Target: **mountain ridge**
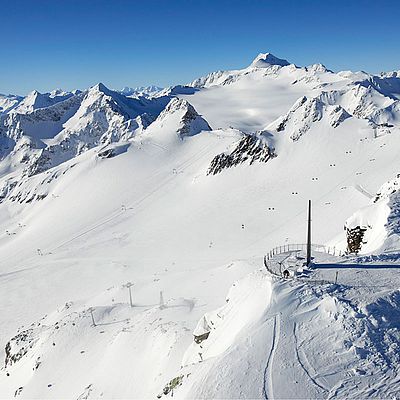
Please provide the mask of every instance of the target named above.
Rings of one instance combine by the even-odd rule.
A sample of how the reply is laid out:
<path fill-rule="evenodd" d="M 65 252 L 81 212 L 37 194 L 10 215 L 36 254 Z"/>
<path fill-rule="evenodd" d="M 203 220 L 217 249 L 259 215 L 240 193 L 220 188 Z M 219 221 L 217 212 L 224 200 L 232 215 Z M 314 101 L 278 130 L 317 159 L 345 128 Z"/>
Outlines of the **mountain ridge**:
<path fill-rule="evenodd" d="M 398 330 L 400 237 L 399 184 L 400 115 L 397 74 L 372 75 L 360 72 L 332 72 L 321 64 L 301 67 L 263 52 L 257 65 L 238 70 L 214 72 L 191 83 L 140 94 L 110 89 L 100 83 L 82 92 L 66 93 L 60 89 L 44 95 L 44 103 L 34 101 L 40 94 L 33 94 L 18 111 L 22 98 L 8 100 L 0 117 L 0 288 L 0 359 L 0 397 L 93 399 L 98 398 L 342 398 L 395 397 L 399 390 Z M 312 200 L 313 267 L 305 267 L 308 201 Z M 289 278 L 280 276 L 288 268 Z"/>

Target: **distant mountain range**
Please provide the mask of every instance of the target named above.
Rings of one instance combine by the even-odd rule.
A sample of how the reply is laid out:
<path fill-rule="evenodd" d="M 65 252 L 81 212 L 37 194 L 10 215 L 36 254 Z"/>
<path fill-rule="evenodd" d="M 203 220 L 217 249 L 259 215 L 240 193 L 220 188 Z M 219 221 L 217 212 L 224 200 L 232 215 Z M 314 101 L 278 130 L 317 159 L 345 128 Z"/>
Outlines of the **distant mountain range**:
<path fill-rule="evenodd" d="M 190 83 L 164 88 L 154 86 L 111 90 L 101 83 L 82 91 L 41 93 L 34 91 L 26 96 L 0 95 L 0 356 L 4 361 L 0 371 L 0 398 L 164 398 L 394 398 L 399 394 L 398 309 L 400 305 L 397 265 L 400 259 L 399 166 L 400 144 L 400 70 L 375 74 L 347 71 L 333 72 L 321 64 L 300 67 L 269 53 L 260 53 L 246 68 L 213 72 Z M 321 260 L 334 266 L 311 270 L 303 267 L 303 252 L 298 249 L 277 261 L 293 266 L 289 281 L 267 273 L 262 258 L 273 248 L 305 243 L 308 199 L 312 200 L 312 241 L 330 249 Z"/>

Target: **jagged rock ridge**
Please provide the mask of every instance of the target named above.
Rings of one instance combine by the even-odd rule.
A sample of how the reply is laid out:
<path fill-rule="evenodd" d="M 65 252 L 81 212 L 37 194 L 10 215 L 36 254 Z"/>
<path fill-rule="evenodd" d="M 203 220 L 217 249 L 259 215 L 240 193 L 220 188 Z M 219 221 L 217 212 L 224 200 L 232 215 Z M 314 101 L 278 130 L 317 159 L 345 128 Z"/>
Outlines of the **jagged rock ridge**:
<path fill-rule="evenodd" d="M 265 163 L 276 156 L 274 149 L 272 149 L 262 140 L 252 135 L 244 135 L 243 137 L 231 152 L 227 154 L 223 153 L 216 155 L 212 161 L 206 175 L 215 175 L 221 172 L 225 169 L 233 167 L 248 161 L 250 165 L 257 161 Z"/>

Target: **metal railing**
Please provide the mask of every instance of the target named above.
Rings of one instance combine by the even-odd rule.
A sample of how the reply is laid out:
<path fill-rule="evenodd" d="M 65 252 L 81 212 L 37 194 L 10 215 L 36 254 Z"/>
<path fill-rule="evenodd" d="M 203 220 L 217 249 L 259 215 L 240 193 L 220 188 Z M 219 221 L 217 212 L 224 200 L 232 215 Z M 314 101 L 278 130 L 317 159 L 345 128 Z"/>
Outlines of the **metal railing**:
<path fill-rule="evenodd" d="M 286 253 L 291 252 L 298 252 L 307 250 L 307 244 L 302 243 L 300 244 L 286 244 L 279 246 L 277 246 L 270 250 L 264 257 L 264 265 L 269 273 L 278 277 L 282 277 L 282 262 L 276 261 L 279 265 L 279 273 L 274 271 L 272 260 L 275 256 Z M 339 251 L 334 247 L 316 244 L 312 244 L 311 247 L 312 251 L 324 253 L 329 254 L 335 256 L 340 256 L 345 255 L 345 252 Z M 322 280 L 314 281 L 312 283 L 324 284 L 330 282 Z M 311 279 L 306 281 L 311 282 Z"/>
<path fill-rule="evenodd" d="M 301 244 L 286 244 L 279 246 L 277 246 L 270 250 L 265 256 L 267 260 L 271 260 L 274 256 L 285 253 L 289 252 L 302 251 L 306 251 L 308 245 L 303 243 Z M 311 250 L 313 251 L 320 252 L 328 254 L 335 256 L 341 256 L 346 254 L 340 250 L 338 250 L 333 246 L 328 246 L 316 244 L 311 244 Z"/>

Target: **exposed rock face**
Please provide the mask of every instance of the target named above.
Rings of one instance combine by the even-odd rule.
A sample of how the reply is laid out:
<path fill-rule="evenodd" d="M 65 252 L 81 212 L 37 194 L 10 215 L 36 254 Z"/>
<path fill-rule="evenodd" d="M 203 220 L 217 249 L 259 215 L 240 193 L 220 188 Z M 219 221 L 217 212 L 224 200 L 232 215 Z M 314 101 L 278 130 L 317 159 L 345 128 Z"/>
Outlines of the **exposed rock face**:
<path fill-rule="evenodd" d="M 182 123 L 183 123 L 182 127 L 178 129 L 178 132 L 181 137 L 186 136 L 190 136 L 192 129 L 192 124 L 196 122 L 196 121 L 201 122 L 201 125 L 204 125 L 202 130 L 211 130 L 211 128 L 206 120 L 201 117 L 196 111 L 192 105 L 187 102 L 183 100 L 175 99 L 179 102 L 184 102 L 185 112 L 182 118 Z"/>
<path fill-rule="evenodd" d="M 157 398 L 161 398 L 162 396 L 163 395 L 168 396 L 169 394 L 172 398 L 174 389 L 177 388 L 182 385 L 182 380 L 183 382 L 184 375 L 179 375 L 171 380 L 163 389 L 162 394 L 161 392 L 158 396 L 157 394 Z"/>
<path fill-rule="evenodd" d="M 5 349 L 5 367 L 10 366 L 18 361 L 27 353 L 30 348 L 32 348 L 35 342 L 33 335 L 33 329 L 29 329 L 21 332 L 14 337 L 6 344 Z"/>
<path fill-rule="evenodd" d="M 390 180 L 383 184 L 375 196 L 368 205 L 358 210 L 350 217 L 346 220 L 345 225 L 347 240 L 347 248 L 348 252 L 353 253 L 359 252 L 364 254 L 389 252 L 398 251 L 400 240 L 400 173 L 395 178 Z"/>
<path fill-rule="evenodd" d="M 367 228 L 366 228 L 358 226 L 357 227 L 351 228 L 346 228 L 347 244 L 347 249 L 348 253 L 353 254 L 358 254 L 358 253 L 361 249 L 363 242 L 364 235 L 367 230 Z"/>
<path fill-rule="evenodd" d="M 74 116 L 68 120 L 63 131 L 55 139 L 55 143 L 43 148 L 24 173 L 29 176 L 35 175 L 70 159 L 100 144 L 108 144 L 122 140 L 126 140 L 141 132 L 153 121 L 154 117 L 146 113 L 140 114 L 143 104 L 135 99 L 128 99 L 119 94 L 108 89 L 103 84 L 98 84 L 87 92 Z"/>
<path fill-rule="evenodd" d="M 199 344 L 203 342 L 203 341 L 208 339 L 210 332 L 205 332 L 204 334 L 198 335 L 194 335 L 194 342 L 197 344 Z"/>
<path fill-rule="evenodd" d="M 61 92 L 56 91 L 52 93 L 47 93 L 43 94 L 38 92 L 39 91 L 34 90 L 25 97 L 11 112 L 16 112 L 21 114 L 25 113 L 29 113 L 35 110 L 42 108 L 46 108 L 51 106 L 57 103 L 65 100 L 74 95 L 73 93 L 67 92 Z"/>
<path fill-rule="evenodd" d="M 394 194 L 400 190 L 400 174 L 397 174 L 396 178 L 389 181 L 384 184 L 377 193 L 373 201 L 375 203 L 376 203 L 381 200 L 389 197 L 393 194 Z"/>
<path fill-rule="evenodd" d="M 154 123 L 149 126 L 145 133 L 152 136 L 154 131 L 163 131 L 161 136 L 169 135 L 171 132 L 175 138 L 177 134 L 182 139 L 189 136 L 193 136 L 203 131 L 210 131 L 211 128 L 206 120 L 202 116 L 198 114 L 194 107 L 186 100 L 177 98 L 173 98 L 160 114 Z"/>
<path fill-rule="evenodd" d="M 230 154 L 222 153 L 214 157 L 207 172 L 207 175 L 215 175 L 219 173 L 224 169 L 229 168 L 248 161 L 250 165 L 257 161 L 265 163 L 276 156 L 273 149 L 272 149 L 264 142 L 261 139 L 251 135 L 245 135 Z"/>
<path fill-rule="evenodd" d="M 332 107 L 329 113 L 329 122 L 331 126 L 335 128 L 337 127 L 348 118 L 352 116 L 344 109 L 344 108 L 339 105 L 335 105 L 337 106 L 332 106 Z"/>
<path fill-rule="evenodd" d="M 188 85 L 195 88 L 203 88 L 212 86 L 216 84 L 220 83 L 221 78 L 222 78 L 227 74 L 223 71 L 215 71 L 203 77 L 201 77 L 195 80 Z"/>
<path fill-rule="evenodd" d="M 400 101 L 392 97 L 376 86 L 370 78 L 362 81 L 349 83 L 344 89 L 323 91 L 315 97 L 303 96 L 297 100 L 287 113 L 283 115 L 270 125 L 267 129 L 279 132 L 285 131 L 289 134 L 291 139 L 295 141 L 299 140 L 306 132 L 310 130 L 314 123 L 321 121 L 325 121 L 335 129 L 346 120 L 350 118 L 364 119 L 382 134 L 390 133 L 390 128 L 397 126 L 399 119 L 397 115 L 400 108 Z M 309 79 L 313 82 L 318 79 L 318 75 L 310 69 L 305 76 L 293 82 L 293 84 Z M 387 91 L 391 88 L 392 93 L 397 91 L 397 85 L 392 85 Z M 323 72 L 322 67 L 317 69 L 319 74 Z M 319 88 L 325 87 L 327 85 L 322 83 Z"/>
<path fill-rule="evenodd" d="M 115 157 L 121 154 L 126 152 L 129 147 L 129 144 L 113 144 L 101 149 L 97 154 L 98 157 L 102 159 L 107 159 Z"/>
<path fill-rule="evenodd" d="M 19 140 L 23 135 L 41 138 L 46 138 L 53 137 L 62 130 L 62 124 L 66 122 L 78 109 L 82 100 L 82 95 L 77 95 L 75 96 L 70 96 L 66 99 L 48 107 L 35 109 L 24 113 L 19 113 L 14 110 L 5 117 L 3 122 L 4 128 L 7 132 L 7 136 L 15 141 Z"/>
<path fill-rule="evenodd" d="M 166 96 L 153 99 L 142 98 L 138 99 L 128 98 L 107 88 L 103 84 L 99 83 L 83 93 L 55 93 L 42 95 L 37 92 L 33 92 L 28 96 L 14 109 L 0 118 L 0 156 L 4 157 L 10 154 L 25 166 L 22 177 L 35 175 L 64 162 L 96 146 L 113 143 L 122 140 L 127 140 L 146 129 L 155 119 L 163 109 L 170 99 Z M 26 142 L 23 150 L 19 144 L 22 139 L 29 142 L 29 147 Z M 44 139 L 52 139 L 48 145 L 44 144 Z"/>
<path fill-rule="evenodd" d="M 338 127 L 341 123 L 351 116 L 344 108 L 339 105 L 331 105 L 329 104 L 332 100 L 327 92 L 321 95 L 313 98 L 309 98 L 305 96 L 301 97 L 293 106 L 286 115 L 285 115 L 278 120 L 275 128 L 277 132 L 289 131 L 290 137 L 293 141 L 297 141 L 311 128 L 313 123 L 320 121 L 326 114 L 329 124 L 334 128 Z"/>

